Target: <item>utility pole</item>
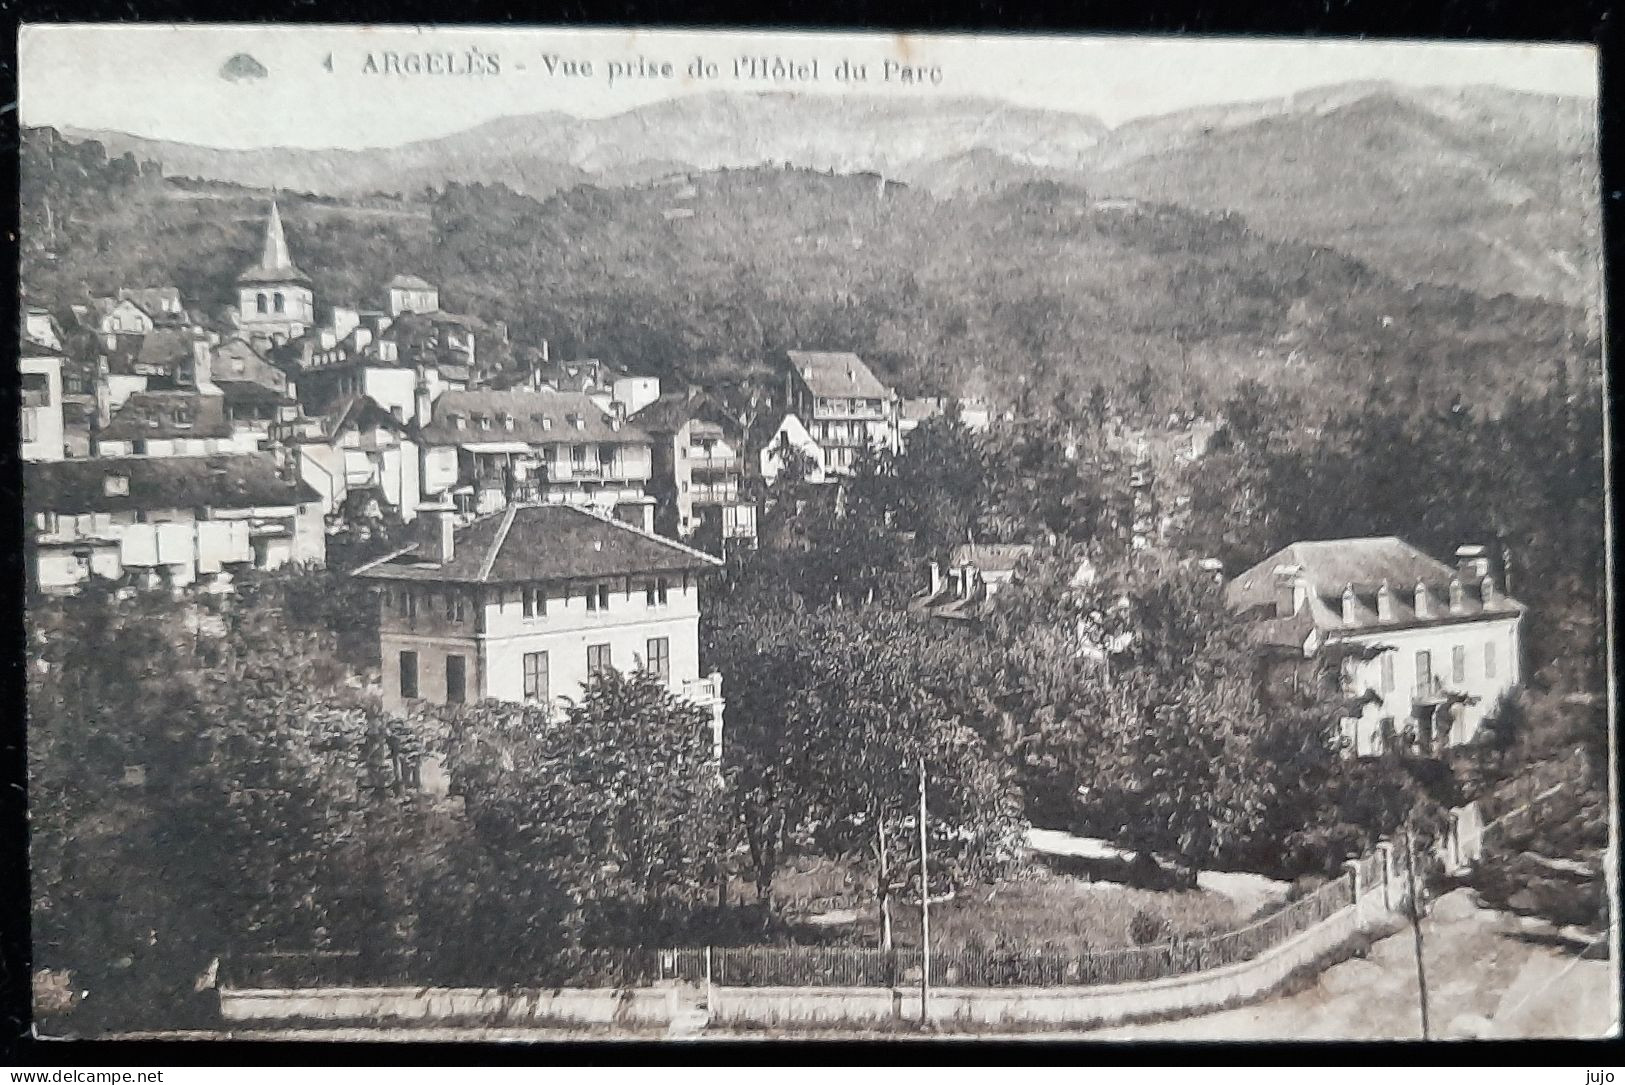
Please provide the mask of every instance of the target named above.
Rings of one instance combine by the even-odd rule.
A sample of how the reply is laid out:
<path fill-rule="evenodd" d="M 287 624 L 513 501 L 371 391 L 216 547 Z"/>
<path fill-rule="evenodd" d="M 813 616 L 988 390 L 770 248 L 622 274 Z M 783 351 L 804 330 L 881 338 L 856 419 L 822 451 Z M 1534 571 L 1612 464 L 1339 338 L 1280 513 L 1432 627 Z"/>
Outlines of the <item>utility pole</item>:
<path fill-rule="evenodd" d="M 1406 828 L 1406 851 L 1408 890 L 1408 909 L 1413 931 L 1414 945 L 1419 992 L 1419 1003 L 1423 1040 L 1430 1039 L 1428 997 L 1423 952 L 1423 937 L 1419 922 L 1419 906 L 1417 884 L 1415 873 L 1416 854 L 1413 830 Z"/>
<path fill-rule="evenodd" d="M 923 756 L 919 760 L 919 787 L 920 797 L 919 816 L 920 862 L 919 888 L 920 896 L 922 965 L 921 972 L 921 1025 L 927 1025 L 930 1019 L 928 1006 L 929 992 L 930 948 L 928 859 L 927 807 L 925 762 Z"/>

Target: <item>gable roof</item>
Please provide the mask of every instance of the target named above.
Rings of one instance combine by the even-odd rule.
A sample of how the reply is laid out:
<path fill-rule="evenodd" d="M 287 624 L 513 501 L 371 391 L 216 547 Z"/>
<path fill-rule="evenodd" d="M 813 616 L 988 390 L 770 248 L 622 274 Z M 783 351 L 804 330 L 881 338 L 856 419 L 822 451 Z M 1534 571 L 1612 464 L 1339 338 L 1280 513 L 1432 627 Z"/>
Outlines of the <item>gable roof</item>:
<path fill-rule="evenodd" d="M 321 496 L 303 481 L 280 476 L 274 457 L 268 453 L 244 453 L 191 457 L 129 457 L 55 461 L 24 464 L 24 506 L 30 513 L 47 511 L 65 514 L 120 511 L 125 509 L 242 508 L 304 504 L 319 501 Z M 110 495 L 106 491 L 105 478 L 120 475 L 128 479 L 127 493 Z"/>
<path fill-rule="evenodd" d="M 438 289 L 422 278 L 411 274 L 401 273 L 392 277 L 386 285 L 386 289 L 429 290 Z"/>
<path fill-rule="evenodd" d="M 516 504 L 455 530 L 452 561 L 442 564 L 426 561 L 417 543 L 359 568 L 354 575 L 370 579 L 495 584 L 521 582 L 592 579 L 652 572 L 706 570 L 723 564 L 720 559 L 612 518 L 569 504 Z"/>
<path fill-rule="evenodd" d="M 148 391 L 132 392 L 99 435 L 104 440 L 124 441 L 142 439 L 195 438 L 227 438 L 233 434 L 224 414 L 223 397 L 202 395 L 190 390 Z M 179 421 L 190 410 L 190 422 Z"/>
<path fill-rule="evenodd" d="M 692 396 L 685 390 L 663 394 L 630 416 L 637 425 L 652 433 L 673 433 L 690 421 L 716 422 L 720 426 L 725 417 L 715 400 L 708 393 L 700 392 Z"/>
<path fill-rule="evenodd" d="M 364 395 L 345 397 L 336 403 L 320 420 L 325 439 L 329 440 L 352 428 L 358 429 L 364 426 L 380 426 L 404 435 L 408 433 L 407 425 L 384 408 L 370 396 Z"/>
<path fill-rule="evenodd" d="M 499 391 L 495 390 L 444 391 L 434 402 L 432 421 L 421 430 L 425 444 L 454 445 L 498 438 L 532 444 L 577 443 L 589 442 L 631 444 L 646 443 L 651 439 L 641 427 L 623 422 L 616 429 L 613 418 L 584 393 L 519 390 Z M 475 414 L 490 419 L 490 429 L 483 429 L 473 423 Z M 451 419 L 459 414 L 465 419 L 465 428 L 457 429 Z M 501 422 L 503 415 L 512 419 L 513 429 L 507 429 Z M 573 414 L 584 424 L 578 429 L 568 421 Z"/>
<path fill-rule="evenodd" d="M 800 378 L 816 396 L 831 398 L 888 398 L 893 394 L 874 374 L 858 355 L 852 352 L 824 352 L 788 351 L 788 358 Z"/>
<path fill-rule="evenodd" d="M 1451 587 L 1459 572 L 1395 536 L 1295 542 L 1283 548 L 1230 581 L 1224 590 L 1227 603 L 1238 610 L 1258 612 L 1268 640 L 1301 644 L 1311 626 L 1326 633 L 1414 627 L 1515 616 L 1523 611 L 1522 603 L 1496 590 L 1486 597 L 1482 581 L 1462 580 L 1459 606 L 1451 607 Z M 1303 607 L 1290 618 L 1275 617 L 1275 568 L 1294 565 L 1309 589 Z M 1390 618 L 1378 619 L 1377 595 L 1385 583 L 1389 590 Z M 1420 584 L 1429 601 L 1425 616 L 1417 615 L 1415 591 Z M 1353 605 L 1346 617 L 1343 605 L 1346 591 L 1353 589 Z"/>
<path fill-rule="evenodd" d="M 222 398 L 228 406 L 237 405 L 272 406 L 291 405 L 298 402 L 283 393 L 252 380 L 227 379 L 216 379 L 212 382 L 219 388 Z"/>

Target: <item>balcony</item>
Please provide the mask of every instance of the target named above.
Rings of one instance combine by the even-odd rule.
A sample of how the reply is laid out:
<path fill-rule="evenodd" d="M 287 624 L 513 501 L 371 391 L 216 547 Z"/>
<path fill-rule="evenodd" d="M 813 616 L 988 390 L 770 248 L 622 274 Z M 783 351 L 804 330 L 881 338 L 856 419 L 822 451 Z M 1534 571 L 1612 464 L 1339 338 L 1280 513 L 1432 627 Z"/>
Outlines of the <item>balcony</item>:
<path fill-rule="evenodd" d="M 1424 705 L 1438 705 L 1446 699 L 1447 690 L 1443 681 L 1437 676 L 1428 676 L 1418 680 L 1413 690 L 1412 698 L 1413 704 Z"/>
<path fill-rule="evenodd" d="M 718 453 L 706 454 L 703 449 L 691 447 L 688 459 L 693 473 L 710 472 L 736 472 L 740 470 L 741 460 L 738 455 Z"/>
<path fill-rule="evenodd" d="M 737 504 L 739 500 L 738 484 L 716 485 L 695 484 L 690 491 L 690 497 L 695 505 Z"/>
<path fill-rule="evenodd" d="M 720 703 L 722 699 L 721 692 L 721 676 L 717 672 L 713 674 L 693 679 L 682 679 L 674 684 L 674 693 L 698 705 L 707 706 Z"/>

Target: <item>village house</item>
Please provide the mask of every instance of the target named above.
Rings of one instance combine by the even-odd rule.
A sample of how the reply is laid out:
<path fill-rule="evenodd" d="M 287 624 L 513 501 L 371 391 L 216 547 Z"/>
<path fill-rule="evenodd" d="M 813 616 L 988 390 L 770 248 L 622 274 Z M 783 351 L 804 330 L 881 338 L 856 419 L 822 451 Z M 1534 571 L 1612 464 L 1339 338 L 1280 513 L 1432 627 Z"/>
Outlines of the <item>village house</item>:
<path fill-rule="evenodd" d="M 956 547 L 951 553 L 946 569 L 934 561 L 929 564 L 929 584 L 926 595 L 916 599 L 916 608 L 936 617 L 955 620 L 974 620 L 987 602 L 1014 578 L 1018 565 L 1033 554 L 1035 547 L 1023 544 L 985 544 L 967 543 Z"/>
<path fill-rule="evenodd" d="M 131 302 L 139 307 L 148 316 L 155 326 L 169 326 L 186 325 L 189 321 L 188 313 L 182 302 L 178 288 L 171 286 L 138 288 L 120 288 L 117 293 L 118 300 Z"/>
<path fill-rule="evenodd" d="M 60 352 L 64 350 L 66 339 L 61 326 L 48 309 L 36 306 L 29 306 L 25 313 L 24 338 L 41 346 Z"/>
<path fill-rule="evenodd" d="M 66 454 L 63 378 L 64 357 L 60 351 L 26 338 L 20 342 L 19 365 L 21 377 L 21 454 L 24 461 L 61 461 Z"/>
<path fill-rule="evenodd" d="M 228 583 L 233 571 L 249 568 L 272 569 L 288 563 L 325 562 L 325 544 L 319 495 L 277 466 L 270 454 L 71 460 L 25 465 L 24 506 L 33 536 L 29 572 L 33 585 L 44 591 L 71 591 L 94 576 L 114 580 L 138 574 L 147 585 L 187 586 L 202 581 Z"/>
<path fill-rule="evenodd" d="M 899 449 L 899 401 L 896 393 L 880 382 L 858 355 L 848 352 L 789 351 L 786 381 L 786 410 L 799 419 L 820 451 L 819 461 L 826 474 L 847 474 L 860 451 L 868 447 L 895 452 Z"/>
<path fill-rule="evenodd" d="M 604 670 L 653 672 L 676 694 L 711 710 L 714 742 L 720 747 L 723 703 L 718 675 L 701 676 L 698 643 L 701 584 L 721 560 L 618 521 L 574 506 L 517 504 L 458 528 L 446 511 L 425 511 L 419 518 L 420 541 L 358 569 L 355 576 L 377 583 L 384 704 L 397 712 L 418 701 L 452 704 L 491 699 L 552 707 L 578 697 L 591 674 Z"/>
<path fill-rule="evenodd" d="M 322 497 L 324 513 L 332 520 L 352 503 L 352 494 L 367 493 L 377 502 L 379 514 L 409 522 L 416 517 L 421 496 L 419 448 L 406 424 L 365 395 L 345 399 L 331 414 L 320 416 L 301 434 L 290 438 L 300 478 Z"/>
<path fill-rule="evenodd" d="M 527 377 L 528 386 L 537 390 L 545 389 L 586 394 L 606 412 L 613 413 L 618 408 L 627 416 L 639 413 L 661 396 L 661 383 L 658 377 L 633 374 L 598 359 L 584 359 L 554 363 L 548 360 L 548 347 L 545 340 L 537 358 L 533 359 Z"/>
<path fill-rule="evenodd" d="M 156 325 L 151 315 L 136 302 L 127 298 L 97 297 L 86 303 L 76 303 L 69 308 L 78 326 L 99 335 L 110 350 L 115 345 L 116 337 L 122 334 L 145 335 L 153 331 Z"/>
<path fill-rule="evenodd" d="M 724 430 L 725 416 L 707 394 L 692 386 L 681 393 L 664 394 L 632 418 L 652 439 L 653 470 L 650 491 L 657 501 L 656 525 L 661 534 L 692 541 L 719 554 L 730 545 L 756 545 L 756 505 L 741 493 L 744 461 L 737 451 L 738 440 L 729 441 Z"/>
<path fill-rule="evenodd" d="M 805 458 L 807 469 L 806 482 L 823 483 L 830 477 L 824 466 L 823 452 L 799 418 L 793 414 L 785 414 L 759 454 L 759 469 L 762 476 L 769 484 L 776 482 L 785 470 L 791 457 L 798 453 Z"/>
<path fill-rule="evenodd" d="M 450 499 L 466 515 L 483 515 L 516 501 L 593 505 L 646 530 L 653 530 L 655 501 L 646 492 L 652 476 L 651 437 L 640 428 L 606 412 L 583 393 L 481 390 L 443 393 L 434 403 L 432 420 L 419 428 L 423 454 L 422 485 L 425 496 Z"/>
<path fill-rule="evenodd" d="M 1233 579 L 1224 590 L 1228 604 L 1256 618 L 1260 644 L 1289 667 L 1336 644 L 1377 651 L 1370 660 L 1350 660 L 1345 667 L 1351 694 L 1366 698 L 1359 717 L 1345 722 L 1346 739 L 1356 755 L 1380 754 L 1397 735 L 1411 733 L 1425 751 L 1472 741 L 1487 713 L 1521 682 L 1520 629 L 1525 607 L 1499 589 L 1482 546 L 1461 546 L 1454 569 L 1392 536 L 1293 543 Z"/>
<path fill-rule="evenodd" d="M 387 310 L 391 317 L 397 317 L 404 313 L 433 313 L 440 309 L 439 292 L 437 287 L 416 276 L 408 274 L 397 274 L 386 284 Z"/>

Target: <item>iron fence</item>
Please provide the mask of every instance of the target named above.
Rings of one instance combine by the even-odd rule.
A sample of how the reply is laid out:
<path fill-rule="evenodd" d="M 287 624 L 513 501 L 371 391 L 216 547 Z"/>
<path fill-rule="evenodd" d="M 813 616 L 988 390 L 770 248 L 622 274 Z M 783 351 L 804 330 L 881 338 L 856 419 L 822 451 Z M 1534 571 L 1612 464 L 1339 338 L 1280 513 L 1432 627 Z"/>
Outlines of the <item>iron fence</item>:
<path fill-rule="evenodd" d="M 943 985 L 979 987 L 1097 985 L 1153 980 L 1221 967 L 1250 959 L 1280 944 L 1353 904 L 1353 882 L 1344 875 L 1265 917 L 1235 931 L 1144 946 L 1072 953 L 1058 950 L 1012 950 L 971 947 L 932 950 L 931 983 Z M 756 946 L 715 949 L 713 983 L 729 986 L 892 986 L 919 982 L 922 952 L 912 947 L 889 950 L 863 947 Z"/>

